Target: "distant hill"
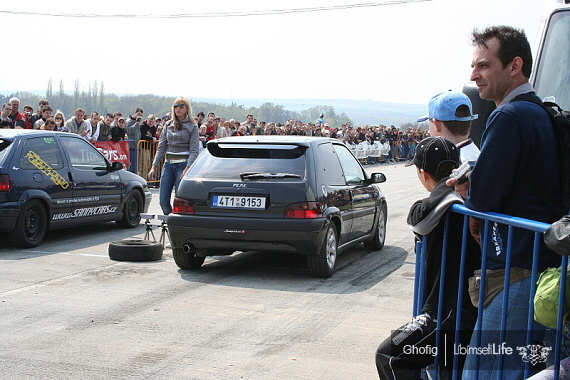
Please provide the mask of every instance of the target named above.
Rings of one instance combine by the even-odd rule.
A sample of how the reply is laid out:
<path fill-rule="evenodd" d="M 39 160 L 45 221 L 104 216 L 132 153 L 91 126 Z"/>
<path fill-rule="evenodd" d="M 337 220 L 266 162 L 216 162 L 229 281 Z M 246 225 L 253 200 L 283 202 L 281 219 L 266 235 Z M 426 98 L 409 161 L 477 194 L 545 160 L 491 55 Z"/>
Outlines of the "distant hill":
<path fill-rule="evenodd" d="M 332 106 L 337 114 L 345 113 L 357 125 L 377 125 L 379 124 L 399 126 L 405 123 L 415 123 L 420 116 L 427 114 L 427 104 L 422 105 L 418 104 L 383 102 L 368 100 L 336 99 L 245 99 L 210 98 L 188 96 L 192 101 L 215 103 L 228 105 L 232 103 L 246 107 L 258 107 L 267 102 L 283 106 L 285 110 L 299 112 L 317 106 Z M 26 91 L 41 96 L 45 95 L 45 91 Z M 17 92 L 17 90 L 11 91 L 2 90 L 0 93 L 5 95 Z M 114 94 L 118 96 L 125 96 L 126 94 Z M 128 94 L 130 96 L 134 94 Z"/>
<path fill-rule="evenodd" d="M 404 123 L 415 123 L 417 119 L 427 113 L 427 104 L 423 105 L 415 104 L 383 102 L 368 100 L 334 99 L 237 99 L 205 98 L 191 97 L 192 100 L 216 103 L 229 104 L 233 102 L 246 107 L 258 107 L 264 103 L 269 102 L 279 105 L 283 105 L 286 110 L 299 112 L 315 106 L 324 105 L 333 107 L 337 114 L 344 113 L 353 120 L 355 124 L 360 125 L 368 124 L 373 125 L 381 124 L 398 126 Z"/>

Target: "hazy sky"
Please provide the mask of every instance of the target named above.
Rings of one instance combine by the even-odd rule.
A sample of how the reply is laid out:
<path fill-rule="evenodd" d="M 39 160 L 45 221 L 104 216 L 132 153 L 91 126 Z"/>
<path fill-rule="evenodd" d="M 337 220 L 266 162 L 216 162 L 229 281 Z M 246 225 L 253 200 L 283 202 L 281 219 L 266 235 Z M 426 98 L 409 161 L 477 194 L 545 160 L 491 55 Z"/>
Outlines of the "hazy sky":
<path fill-rule="evenodd" d="M 0 13 L 0 24 L 4 32 L 4 52 L 0 61 L 0 90 L 45 90 L 51 77 L 55 91 L 63 79 L 66 91 L 72 91 L 77 78 L 85 91 L 93 81 L 104 82 L 106 93 L 152 94 L 174 96 L 225 98 L 276 98 L 357 99 L 425 104 L 433 94 L 446 89 L 460 90 L 469 79 L 472 48 L 468 42 L 472 28 L 498 24 L 507 24 L 525 29 L 533 48 L 544 9 L 544 1 L 534 0 L 426 0 L 417 2 L 344 0 L 219 0 L 197 1 L 184 0 L 136 1 L 103 0 L 95 1 L 21 1 L 1 2 L 0 11 L 31 12 L 58 14 L 131 15 L 205 14 L 322 7 L 361 4 L 384 4 L 379 6 L 356 7 L 334 10 L 234 17 L 134 18 L 100 17 L 64 17 Z"/>

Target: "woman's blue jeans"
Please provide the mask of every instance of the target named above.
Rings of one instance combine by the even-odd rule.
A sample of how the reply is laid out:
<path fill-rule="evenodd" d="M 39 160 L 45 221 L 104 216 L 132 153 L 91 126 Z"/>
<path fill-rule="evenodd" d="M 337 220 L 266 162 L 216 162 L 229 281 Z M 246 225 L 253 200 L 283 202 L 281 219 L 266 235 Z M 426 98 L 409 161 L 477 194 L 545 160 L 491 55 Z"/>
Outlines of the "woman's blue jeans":
<path fill-rule="evenodd" d="M 170 164 L 171 163 L 166 162 L 163 167 L 160 180 L 159 197 L 159 203 L 164 214 L 167 215 L 172 212 L 172 206 L 171 201 L 172 189 L 176 190 L 181 180 L 182 173 L 187 166 L 186 162 Z"/>

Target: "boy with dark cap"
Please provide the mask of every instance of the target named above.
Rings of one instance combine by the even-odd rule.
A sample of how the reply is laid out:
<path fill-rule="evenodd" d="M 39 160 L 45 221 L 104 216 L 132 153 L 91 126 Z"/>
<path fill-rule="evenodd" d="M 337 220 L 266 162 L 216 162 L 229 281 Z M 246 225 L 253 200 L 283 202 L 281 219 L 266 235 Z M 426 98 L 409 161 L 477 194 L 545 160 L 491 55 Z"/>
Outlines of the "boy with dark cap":
<path fill-rule="evenodd" d="M 416 201 L 410 209 L 407 222 L 420 241 L 423 235 L 427 236 L 424 261 L 426 270 L 424 289 L 427 297 L 419 315 L 413 317 L 411 321 L 398 329 L 378 347 L 376 354 L 376 363 L 380 379 L 418 379 L 420 370 L 434 363 L 435 355 L 439 353 L 439 378 L 447 379 L 452 377 L 456 316 L 459 285 L 463 215 L 449 212 L 447 242 L 444 241 L 445 216 L 449 207 L 456 203 L 463 203 L 462 199 L 453 189 L 445 184 L 453 169 L 461 164 L 459 150 L 451 141 L 439 136 L 426 138 L 418 144 L 413 161 L 406 166 L 415 165 L 420 182 L 430 193 L 429 197 Z M 461 318 L 460 344 L 465 345 L 469 342 L 476 317 L 476 310 L 471 304 L 468 294 L 467 277 L 463 281 L 463 302 Z M 447 246 L 445 273 L 445 290 L 441 318 L 441 336 L 439 348 L 436 345 L 436 335 L 442 254 L 446 242 Z M 479 261 L 478 246 L 472 238 L 467 245 L 465 273 L 472 273 Z M 461 357 L 458 375 L 461 370 Z"/>

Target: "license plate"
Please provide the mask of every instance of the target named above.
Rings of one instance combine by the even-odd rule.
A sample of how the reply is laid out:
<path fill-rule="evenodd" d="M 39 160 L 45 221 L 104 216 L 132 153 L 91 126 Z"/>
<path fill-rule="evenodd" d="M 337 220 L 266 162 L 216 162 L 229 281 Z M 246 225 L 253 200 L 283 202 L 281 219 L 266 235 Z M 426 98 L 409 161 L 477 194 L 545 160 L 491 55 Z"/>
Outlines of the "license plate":
<path fill-rule="evenodd" d="M 212 207 L 225 208 L 236 208 L 259 209 L 265 209 L 266 198 L 264 197 L 237 196 L 232 196 L 214 195 L 212 198 Z"/>

